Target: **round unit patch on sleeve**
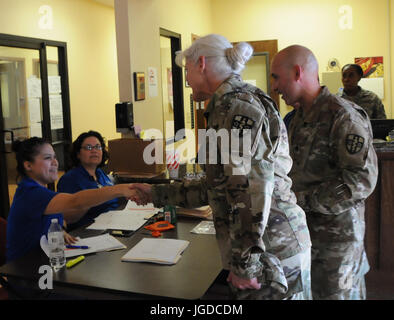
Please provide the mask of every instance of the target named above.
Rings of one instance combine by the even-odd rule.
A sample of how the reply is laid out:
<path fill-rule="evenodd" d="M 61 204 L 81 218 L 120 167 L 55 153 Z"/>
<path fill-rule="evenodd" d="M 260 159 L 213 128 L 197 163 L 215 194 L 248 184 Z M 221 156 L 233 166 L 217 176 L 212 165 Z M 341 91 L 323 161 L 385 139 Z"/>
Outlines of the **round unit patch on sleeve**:
<path fill-rule="evenodd" d="M 346 147 L 347 151 L 351 154 L 355 154 L 362 150 L 364 143 L 365 139 L 362 137 L 358 135 L 354 134 L 348 134 L 346 138 Z"/>

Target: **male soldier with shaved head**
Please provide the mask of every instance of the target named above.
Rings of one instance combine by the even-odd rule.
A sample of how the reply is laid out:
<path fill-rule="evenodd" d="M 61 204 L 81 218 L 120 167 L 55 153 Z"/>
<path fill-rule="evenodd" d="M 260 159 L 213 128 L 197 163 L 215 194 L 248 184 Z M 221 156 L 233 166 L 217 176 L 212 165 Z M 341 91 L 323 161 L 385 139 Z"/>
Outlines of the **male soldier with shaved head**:
<path fill-rule="evenodd" d="M 318 63 L 314 55 L 308 48 L 298 45 L 292 45 L 278 52 L 272 61 L 271 70 L 273 89 L 280 94 L 286 103 L 297 110 L 290 124 L 289 131 L 290 154 L 294 162 L 290 174 L 298 203 L 306 212 L 308 226 L 312 241 L 312 266 L 311 270 L 313 299 L 366 299 L 366 293 L 364 275 L 368 272 L 369 267 L 364 248 L 365 224 L 364 220 L 365 200 L 372 192 L 376 184 L 378 171 L 376 154 L 372 144 L 372 132 L 369 119 L 365 111 L 357 105 L 330 93 L 326 87 L 320 86 L 318 74 Z"/>

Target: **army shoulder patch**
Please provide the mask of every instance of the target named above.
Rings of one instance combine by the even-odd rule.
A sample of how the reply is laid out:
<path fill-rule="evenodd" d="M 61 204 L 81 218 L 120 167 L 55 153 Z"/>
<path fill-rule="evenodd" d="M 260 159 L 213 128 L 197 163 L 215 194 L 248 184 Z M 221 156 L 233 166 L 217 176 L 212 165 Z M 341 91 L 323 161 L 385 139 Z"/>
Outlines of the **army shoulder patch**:
<path fill-rule="evenodd" d="M 351 154 L 355 154 L 359 152 L 363 147 L 365 139 L 362 137 L 358 135 L 354 134 L 348 134 L 346 138 L 346 147 L 347 151 Z"/>
<path fill-rule="evenodd" d="M 255 121 L 250 118 L 247 117 L 242 115 L 235 115 L 232 120 L 231 128 L 234 129 L 238 129 L 242 131 L 242 130 L 247 129 L 252 129 L 255 122 Z"/>

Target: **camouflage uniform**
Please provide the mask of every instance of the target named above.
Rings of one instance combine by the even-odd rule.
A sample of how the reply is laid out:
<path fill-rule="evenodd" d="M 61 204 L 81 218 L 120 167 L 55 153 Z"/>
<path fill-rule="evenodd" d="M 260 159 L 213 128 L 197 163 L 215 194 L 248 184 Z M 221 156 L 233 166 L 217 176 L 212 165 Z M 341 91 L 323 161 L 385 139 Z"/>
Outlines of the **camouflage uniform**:
<path fill-rule="evenodd" d="M 370 91 L 362 89 L 360 86 L 358 86 L 359 90 L 355 96 L 351 96 L 347 95 L 344 90 L 341 96 L 346 99 L 352 101 L 363 108 L 367 113 L 370 119 L 386 119 L 386 116 L 384 106 L 380 98 L 374 93 Z"/>
<path fill-rule="evenodd" d="M 312 242 L 312 289 L 313 299 L 365 299 L 365 290 L 364 275 L 368 272 L 369 268 L 363 244 L 365 231 L 364 212 L 364 201 L 372 192 L 376 184 L 378 171 L 376 154 L 372 144 L 372 130 L 366 113 L 361 107 L 330 93 L 326 87 L 322 87 L 322 91 L 316 99 L 309 113 L 304 116 L 302 109 L 298 109 L 290 125 L 289 132 L 290 154 L 294 161 L 290 176 L 293 181 L 293 189 L 297 196 L 298 203 L 305 211 Z"/>
<path fill-rule="evenodd" d="M 207 127 L 216 131 L 220 129 L 238 129 L 241 136 L 244 129 L 250 129 L 252 140 L 252 147 L 248 155 L 251 161 L 251 170 L 246 174 L 233 175 L 233 168 L 244 169 L 242 164 L 235 164 L 233 160 L 226 164 L 220 159 L 221 139 L 216 140 L 217 147 L 218 164 L 209 164 L 208 159 L 205 166 L 206 178 L 199 181 L 186 181 L 169 185 L 153 185 L 152 196 L 155 206 L 159 207 L 168 203 L 188 207 L 197 207 L 208 203 L 212 208 L 218 243 L 222 257 L 224 269 L 230 270 L 237 276 L 250 279 L 256 277 L 262 285 L 261 290 L 238 290 L 230 285 L 232 299 L 311 299 L 310 276 L 310 238 L 306 223 L 305 213 L 296 203 L 295 195 L 291 190 L 291 181 L 287 176 L 292 164 L 288 150 L 287 131 L 275 107 L 275 103 L 259 89 L 243 82 L 239 76 L 233 75 L 223 82 L 212 97 L 206 111 Z M 210 158 L 208 149 L 206 159 Z"/>

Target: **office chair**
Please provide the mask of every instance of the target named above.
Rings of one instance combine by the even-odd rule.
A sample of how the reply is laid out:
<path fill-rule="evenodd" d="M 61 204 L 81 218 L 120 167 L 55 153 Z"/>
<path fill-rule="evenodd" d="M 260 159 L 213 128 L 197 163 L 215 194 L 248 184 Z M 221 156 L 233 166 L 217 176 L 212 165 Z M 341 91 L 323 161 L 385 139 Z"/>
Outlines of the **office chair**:
<path fill-rule="evenodd" d="M 6 236 L 7 222 L 4 218 L 0 217 L 0 266 L 4 264 L 6 260 L 5 251 L 6 253 Z M 4 282 L 5 281 L 2 276 L 0 276 L 0 300 L 7 300 L 8 298 L 8 293 L 5 287 L 1 286 Z"/>

